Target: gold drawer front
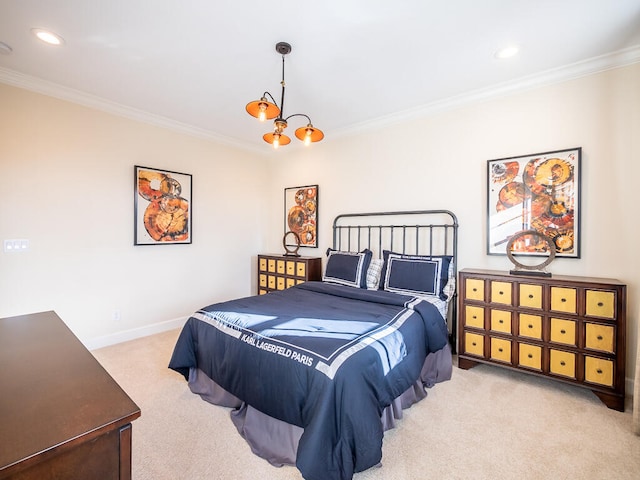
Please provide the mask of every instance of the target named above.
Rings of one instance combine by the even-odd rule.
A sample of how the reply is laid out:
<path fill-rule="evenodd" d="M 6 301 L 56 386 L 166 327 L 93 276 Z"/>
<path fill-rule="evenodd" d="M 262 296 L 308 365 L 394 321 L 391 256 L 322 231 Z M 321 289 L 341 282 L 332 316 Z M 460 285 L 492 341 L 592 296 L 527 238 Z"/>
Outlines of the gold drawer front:
<path fill-rule="evenodd" d="M 295 285 L 295 279 L 291 278 L 286 278 L 286 288 L 289 288 Z"/>
<path fill-rule="evenodd" d="M 521 343 L 519 345 L 519 365 L 525 367 L 537 370 L 542 370 L 542 348 L 538 346 Z"/>
<path fill-rule="evenodd" d="M 512 301 L 512 284 L 508 282 L 491 281 L 491 302 L 500 304 L 511 305 Z"/>
<path fill-rule="evenodd" d="M 613 361 L 587 356 L 585 358 L 585 381 L 608 386 L 613 386 Z"/>
<path fill-rule="evenodd" d="M 552 311 L 576 314 L 577 312 L 576 305 L 576 289 L 560 287 L 551 287 L 551 309 Z"/>
<path fill-rule="evenodd" d="M 276 286 L 277 290 L 284 290 L 285 288 L 285 281 L 284 277 L 277 277 L 277 279 Z"/>
<path fill-rule="evenodd" d="M 300 284 L 304 283 L 304 280 L 296 280 L 296 284 Z"/>
<path fill-rule="evenodd" d="M 259 295 L 263 295 L 267 293 L 269 293 L 265 290 L 259 289 L 258 293 Z"/>
<path fill-rule="evenodd" d="M 259 270 L 262 271 L 266 271 L 267 269 L 267 260 L 264 258 L 259 258 Z"/>
<path fill-rule="evenodd" d="M 615 293 L 610 291 L 586 290 L 586 316 L 592 316 L 613 319 L 615 316 Z"/>
<path fill-rule="evenodd" d="M 542 286 L 540 285 L 521 284 L 519 287 L 519 305 L 523 307 L 542 309 Z"/>
<path fill-rule="evenodd" d="M 542 339 L 542 317 L 537 315 L 523 314 L 523 313 L 519 315 L 519 336 L 538 339 Z"/>
<path fill-rule="evenodd" d="M 586 323 L 585 330 L 585 347 L 589 349 L 599 350 L 605 352 L 614 353 L 614 326 L 602 325 L 590 323 Z"/>
<path fill-rule="evenodd" d="M 295 266 L 296 262 L 292 261 L 287 261 L 286 264 L 286 274 L 289 275 L 295 275 Z"/>
<path fill-rule="evenodd" d="M 277 272 L 276 271 L 276 263 L 275 259 L 268 259 L 267 262 L 268 262 L 268 266 L 267 268 L 268 272 L 273 273 Z"/>
<path fill-rule="evenodd" d="M 482 335 L 466 332 L 465 333 L 465 353 L 466 353 L 482 357 L 484 356 L 484 338 Z"/>
<path fill-rule="evenodd" d="M 297 276 L 304 277 L 306 274 L 306 264 L 303 262 L 297 262 L 296 265 L 296 272 Z"/>
<path fill-rule="evenodd" d="M 484 328 L 484 308 L 475 306 L 465 305 L 465 326 L 477 328 Z"/>
<path fill-rule="evenodd" d="M 551 342 L 575 346 L 576 344 L 576 324 L 574 321 L 554 318 L 551 318 L 550 324 L 551 328 L 550 337 Z"/>
<path fill-rule="evenodd" d="M 285 272 L 285 261 L 283 260 L 277 260 L 276 265 L 276 270 L 278 274 L 284 274 Z"/>
<path fill-rule="evenodd" d="M 259 286 L 262 287 L 266 287 L 267 285 L 267 276 L 264 274 L 260 274 L 259 277 Z"/>
<path fill-rule="evenodd" d="M 274 276 L 268 276 L 268 288 L 273 289 L 275 289 L 276 283 L 276 277 Z"/>
<path fill-rule="evenodd" d="M 549 369 L 550 373 L 574 379 L 576 378 L 575 357 L 577 356 L 573 353 L 550 349 L 550 362 Z"/>
<path fill-rule="evenodd" d="M 484 301 L 484 281 L 479 279 L 473 279 L 467 278 L 465 287 L 466 287 L 465 295 L 466 299 L 481 301 Z"/>
<path fill-rule="evenodd" d="M 501 310 L 491 309 L 491 330 L 493 331 L 505 333 L 511 333 L 511 312 Z"/>
<path fill-rule="evenodd" d="M 491 338 L 491 359 L 496 360 L 503 362 L 511 363 L 511 342 L 507 340 L 495 338 Z"/>

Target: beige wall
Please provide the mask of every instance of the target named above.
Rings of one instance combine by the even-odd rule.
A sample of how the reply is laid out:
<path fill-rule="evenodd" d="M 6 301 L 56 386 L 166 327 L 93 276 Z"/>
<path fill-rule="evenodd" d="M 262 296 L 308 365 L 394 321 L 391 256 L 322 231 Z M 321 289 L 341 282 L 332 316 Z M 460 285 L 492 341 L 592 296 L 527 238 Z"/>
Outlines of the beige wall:
<path fill-rule="evenodd" d="M 0 202 L 0 239 L 30 239 L 30 250 L 25 253 L 0 253 L 0 317 L 54 309 L 80 339 L 90 346 L 99 346 L 178 324 L 183 317 L 213 301 L 248 295 L 251 287 L 252 256 L 261 249 L 264 213 L 264 187 L 268 172 L 262 162 L 256 162 L 252 155 L 200 139 L 133 121 L 20 89 L 0 84 L 0 173 L 4 201 Z M 134 164 L 193 174 L 193 245 L 133 246 L 133 185 Z M 113 312 L 120 311 L 121 320 L 114 320 Z"/>
<path fill-rule="evenodd" d="M 640 63 L 579 79 L 479 103 L 359 135 L 327 140 L 310 148 L 282 149 L 256 161 L 254 155 L 0 84 L 0 162 L 4 199 L 0 204 L 0 238 L 29 238 L 32 248 L 25 254 L 0 254 L 0 317 L 54 308 L 83 341 L 94 345 L 150 332 L 160 324 L 177 325 L 182 318 L 207 303 L 254 293 L 253 262 L 258 252 L 280 252 L 283 229 L 283 188 L 314 183 L 320 184 L 319 249 L 307 249 L 306 254 L 319 255 L 330 243 L 332 217 L 345 212 L 403 209 L 446 208 L 456 212 L 460 223 L 460 267 L 511 268 L 506 256 L 486 256 L 486 160 L 582 146 L 582 259 L 557 259 L 549 268 L 554 273 L 618 278 L 628 284 L 628 379 L 633 375 L 640 304 L 640 257 L 636 253 L 640 231 L 635 210 L 640 172 Z M 137 164 L 194 174 L 194 245 L 132 247 L 133 167 Z M 121 311 L 121 321 L 112 320 L 113 310 Z"/>
<path fill-rule="evenodd" d="M 319 250 L 305 253 L 318 254 L 331 244 L 330 226 L 334 216 L 340 213 L 400 209 L 447 208 L 457 214 L 460 225 L 459 266 L 508 270 L 512 266 L 506 256 L 486 256 L 486 160 L 582 146 L 582 231 L 580 259 L 558 259 L 549 266 L 552 273 L 616 278 L 628 284 L 628 332 L 627 378 L 632 378 L 636 348 L 640 306 L 640 256 L 639 251 L 640 227 L 637 210 L 640 172 L 640 63 L 630 66 L 465 107 L 350 138 L 331 140 L 331 132 L 327 132 L 327 141 L 304 150 L 297 149 L 271 162 L 274 179 L 270 193 L 273 203 L 268 244 L 276 249 L 282 233 L 281 203 L 282 187 L 319 183 Z"/>

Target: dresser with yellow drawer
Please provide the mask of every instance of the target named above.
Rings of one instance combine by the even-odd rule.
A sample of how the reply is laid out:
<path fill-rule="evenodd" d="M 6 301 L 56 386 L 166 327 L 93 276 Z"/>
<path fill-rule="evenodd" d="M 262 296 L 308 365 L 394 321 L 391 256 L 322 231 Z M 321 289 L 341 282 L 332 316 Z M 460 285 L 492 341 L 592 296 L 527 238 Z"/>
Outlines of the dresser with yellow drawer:
<path fill-rule="evenodd" d="M 613 279 L 560 276 L 547 277 L 528 275 L 512 275 L 507 272 L 465 269 L 459 272 L 459 287 L 458 366 L 466 370 L 482 362 L 497 365 L 555 379 L 590 389 L 610 408 L 624 411 L 625 381 L 626 286 Z"/>
<path fill-rule="evenodd" d="M 279 255 L 268 255 L 260 254 L 258 257 L 258 276 L 257 280 L 258 288 L 258 294 L 262 295 L 271 291 L 278 290 L 282 290 L 306 281 L 321 280 L 322 275 L 321 270 L 321 257 L 298 257 Z"/>

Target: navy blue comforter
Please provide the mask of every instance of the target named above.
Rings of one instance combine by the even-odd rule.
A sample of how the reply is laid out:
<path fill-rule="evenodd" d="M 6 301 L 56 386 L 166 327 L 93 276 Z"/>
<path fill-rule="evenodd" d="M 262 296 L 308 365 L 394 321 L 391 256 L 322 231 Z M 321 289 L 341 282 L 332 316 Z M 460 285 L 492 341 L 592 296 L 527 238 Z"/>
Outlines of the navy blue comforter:
<path fill-rule="evenodd" d="M 318 282 L 307 282 L 286 290 L 211 305 L 195 313 L 186 323 L 178 339 L 169 367 L 188 378 L 189 369 L 196 366 L 226 390 L 267 415 L 304 428 L 298 448 L 296 465 L 306 480 L 343 480 L 380 462 L 383 433 L 380 418 L 383 409 L 408 388 L 418 377 L 427 354 L 441 349 L 447 342 L 446 324 L 436 307 L 418 299 L 382 291 L 372 291 Z"/>

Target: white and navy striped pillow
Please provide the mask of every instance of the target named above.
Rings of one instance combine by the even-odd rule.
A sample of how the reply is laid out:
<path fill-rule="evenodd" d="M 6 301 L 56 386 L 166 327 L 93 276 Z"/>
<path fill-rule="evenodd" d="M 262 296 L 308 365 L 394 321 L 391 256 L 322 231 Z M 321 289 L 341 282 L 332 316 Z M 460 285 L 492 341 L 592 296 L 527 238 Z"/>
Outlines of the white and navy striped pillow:
<path fill-rule="evenodd" d="M 442 255 L 427 256 L 421 255 L 406 255 L 384 250 L 383 255 L 385 261 L 380 280 L 380 289 L 394 291 L 408 295 L 434 295 L 444 300 L 450 300 L 455 290 L 455 283 L 453 261 L 452 256 Z M 394 276 L 388 284 L 390 259 L 402 259 L 408 262 L 403 264 L 397 264 Z M 411 265 L 411 261 L 427 263 Z"/>
<path fill-rule="evenodd" d="M 384 262 L 383 259 L 372 259 L 370 263 L 369 267 L 367 271 L 366 282 L 367 289 L 373 290 L 377 290 L 379 287 L 380 278 Z"/>
<path fill-rule="evenodd" d="M 439 296 L 441 288 L 440 285 L 440 274 L 442 267 L 442 258 L 428 258 L 410 257 L 402 255 L 388 254 L 385 276 L 383 285 L 383 289 L 387 291 L 408 295 L 422 295 Z"/>
<path fill-rule="evenodd" d="M 329 249 L 327 254 L 328 256 L 323 277 L 323 281 L 360 288 L 366 288 L 366 275 L 371 260 L 372 252 L 368 249 L 361 252 L 348 252 Z"/>

